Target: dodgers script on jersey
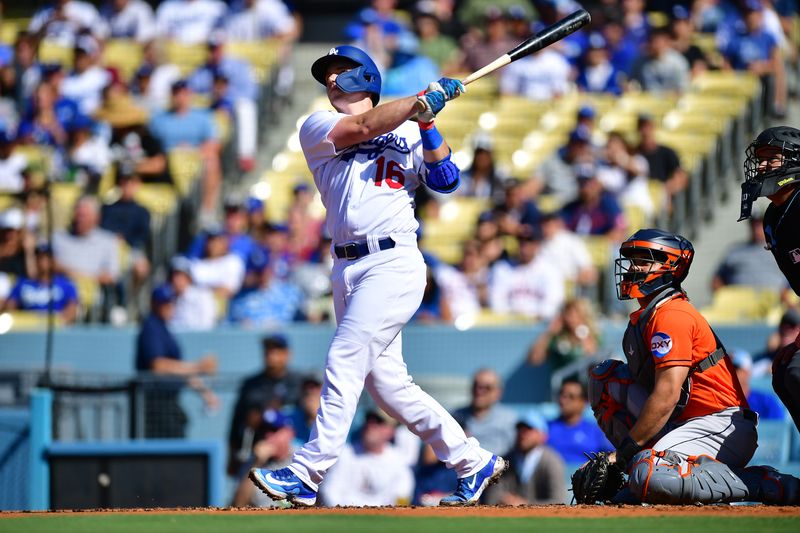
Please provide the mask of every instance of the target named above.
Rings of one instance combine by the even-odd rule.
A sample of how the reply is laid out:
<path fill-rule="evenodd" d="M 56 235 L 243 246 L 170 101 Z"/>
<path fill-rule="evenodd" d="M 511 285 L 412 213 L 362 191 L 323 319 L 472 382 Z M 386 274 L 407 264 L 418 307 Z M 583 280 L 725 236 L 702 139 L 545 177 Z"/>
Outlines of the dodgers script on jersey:
<path fill-rule="evenodd" d="M 347 115 L 330 111 L 320 111 L 311 115 L 303 124 L 300 131 L 300 143 L 327 212 L 327 226 L 335 244 L 372 237 L 381 237 L 402 234 L 414 234 L 419 226 L 414 215 L 414 192 L 427 173 L 422 156 L 420 132 L 415 122 L 406 122 L 390 132 L 337 152 L 328 135 L 337 123 Z"/>

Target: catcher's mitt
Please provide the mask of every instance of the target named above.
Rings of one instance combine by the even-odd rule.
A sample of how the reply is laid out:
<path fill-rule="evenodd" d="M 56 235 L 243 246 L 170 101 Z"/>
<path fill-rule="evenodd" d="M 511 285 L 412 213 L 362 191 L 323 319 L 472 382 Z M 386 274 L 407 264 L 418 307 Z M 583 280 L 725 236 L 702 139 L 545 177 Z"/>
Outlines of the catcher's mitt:
<path fill-rule="evenodd" d="M 592 504 L 610 501 L 621 489 L 625 483 L 623 470 L 615 463 L 609 461 L 609 452 L 587 454 L 589 460 L 573 473 L 571 480 L 573 495 L 577 504 Z"/>

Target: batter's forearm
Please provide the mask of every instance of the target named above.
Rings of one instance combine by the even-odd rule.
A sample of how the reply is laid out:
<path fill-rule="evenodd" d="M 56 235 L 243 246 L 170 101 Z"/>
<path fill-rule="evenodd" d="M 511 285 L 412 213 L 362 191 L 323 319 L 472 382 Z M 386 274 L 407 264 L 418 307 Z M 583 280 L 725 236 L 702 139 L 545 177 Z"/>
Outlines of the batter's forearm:
<path fill-rule="evenodd" d="M 416 96 L 411 96 L 375 107 L 361 114 L 348 116 L 339 121 L 329 135 L 329 139 L 333 142 L 338 150 L 354 145 L 392 131 L 416 114 L 419 110 Z"/>

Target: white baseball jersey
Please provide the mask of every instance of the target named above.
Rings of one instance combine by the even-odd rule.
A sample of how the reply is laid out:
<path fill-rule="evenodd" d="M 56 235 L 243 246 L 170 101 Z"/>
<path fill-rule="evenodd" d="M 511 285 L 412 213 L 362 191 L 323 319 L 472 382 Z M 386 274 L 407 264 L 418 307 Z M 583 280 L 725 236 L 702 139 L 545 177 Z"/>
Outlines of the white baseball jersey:
<path fill-rule="evenodd" d="M 144 43 L 154 38 L 156 33 L 155 18 L 152 8 L 143 0 L 130 0 L 121 11 L 116 11 L 109 3 L 103 7 L 101 14 L 108 24 L 110 29 L 110 37 L 117 39 L 130 39 Z"/>
<path fill-rule="evenodd" d="M 70 47 L 74 46 L 77 34 L 84 29 L 88 29 L 96 38 L 103 39 L 108 35 L 108 27 L 101 18 L 96 8 L 90 3 L 82 1 L 68 1 L 63 8 L 64 20 L 54 20 L 57 10 L 52 6 L 38 10 L 31 19 L 28 30 L 33 33 L 37 33 L 47 24 L 45 38 L 65 47 Z"/>
<path fill-rule="evenodd" d="M 170 0 L 163 3 L 157 8 L 156 15 L 157 31 L 160 37 L 175 40 L 185 44 L 196 44 L 206 42 L 212 30 L 219 27 L 227 11 L 227 7 L 223 2 L 216 0 Z"/>
<path fill-rule="evenodd" d="M 320 111 L 311 115 L 302 126 L 300 132 L 300 143 L 327 212 L 327 227 L 335 244 L 356 240 L 364 240 L 369 237 L 383 237 L 395 234 L 414 234 L 419 226 L 414 216 L 414 191 L 428 174 L 424 164 L 419 129 L 415 122 L 404 122 L 393 131 L 338 151 L 328 137 L 334 126 L 347 115 L 330 111 Z"/>
<path fill-rule="evenodd" d="M 225 23 L 226 37 L 232 41 L 254 41 L 287 33 L 293 30 L 295 26 L 295 21 L 286 5 L 279 0 L 259 0 L 253 8 L 240 11 L 229 16 Z"/>

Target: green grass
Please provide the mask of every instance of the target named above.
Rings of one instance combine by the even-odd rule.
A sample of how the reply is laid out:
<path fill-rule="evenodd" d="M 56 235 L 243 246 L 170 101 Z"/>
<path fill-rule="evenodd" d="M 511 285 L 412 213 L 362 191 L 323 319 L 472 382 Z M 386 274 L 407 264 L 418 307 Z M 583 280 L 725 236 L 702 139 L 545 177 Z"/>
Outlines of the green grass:
<path fill-rule="evenodd" d="M 770 532 L 800 532 L 800 517 L 653 517 L 631 518 L 491 518 L 475 517 L 451 518 L 320 515 L 296 515 L 265 512 L 265 515 L 187 514 L 129 514 L 87 515 L 73 514 L 34 515 L 21 518 L 0 518 L 0 532 L 55 533 L 200 533 L 213 532 L 236 533 L 413 533 L 524 532 L 575 532 L 580 533 L 605 531 L 631 533 L 687 533 L 695 530 L 703 533 Z"/>

